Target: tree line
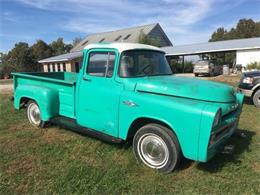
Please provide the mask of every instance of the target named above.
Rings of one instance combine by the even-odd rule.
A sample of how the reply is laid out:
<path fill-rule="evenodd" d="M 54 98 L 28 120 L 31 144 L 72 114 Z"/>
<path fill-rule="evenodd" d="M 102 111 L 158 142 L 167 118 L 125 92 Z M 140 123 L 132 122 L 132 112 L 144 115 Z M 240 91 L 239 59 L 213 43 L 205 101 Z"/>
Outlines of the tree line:
<path fill-rule="evenodd" d="M 251 38 L 256 37 L 260 37 L 260 21 L 255 21 L 251 19 L 240 19 L 236 25 L 237 26 L 233 27 L 229 30 L 228 30 L 223 27 L 221 27 L 217 28 L 217 30 L 213 32 L 210 39 L 209 38 L 209 42 L 219 41 L 236 39 Z"/>
<path fill-rule="evenodd" d="M 33 45 L 29 46 L 29 44 L 24 42 L 20 42 L 15 44 L 14 48 L 10 50 L 7 54 L 0 53 L 0 77 L 3 78 L 3 77 L 8 78 L 11 72 L 32 72 L 41 71 L 41 67 L 38 63 L 39 60 L 62 54 L 68 53 L 77 43 L 81 41 L 81 38 L 78 37 L 74 39 L 72 44 L 65 44 L 63 38 L 59 38 L 49 44 L 48 44 L 42 40 L 37 40 Z"/>
<path fill-rule="evenodd" d="M 260 21 L 255 21 L 251 19 L 240 19 L 236 25 L 237 26 L 233 27 L 229 30 L 225 29 L 224 27 L 220 27 L 218 28 L 213 32 L 209 41 L 210 42 L 220 41 L 238 39 L 249 38 L 260 37 Z M 235 62 L 236 56 L 235 58 L 236 54 L 235 52 L 224 52 L 226 53 L 221 53 L 211 54 L 210 57 L 217 60 L 219 64 L 227 64 L 231 67 L 237 63 Z"/>

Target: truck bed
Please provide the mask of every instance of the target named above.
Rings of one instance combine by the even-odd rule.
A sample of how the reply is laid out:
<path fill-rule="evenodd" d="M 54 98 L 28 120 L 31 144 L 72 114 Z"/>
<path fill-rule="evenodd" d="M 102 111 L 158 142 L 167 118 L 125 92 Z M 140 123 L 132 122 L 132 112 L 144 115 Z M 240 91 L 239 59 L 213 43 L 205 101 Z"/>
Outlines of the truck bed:
<path fill-rule="evenodd" d="M 13 73 L 14 90 L 15 96 L 17 91 L 20 92 L 21 90 L 26 92 L 30 91 L 32 98 L 38 95 L 33 92 L 40 88 L 43 90 L 52 90 L 58 92 L 58 115 L 73 118 L 75 118 L 75 89 L 77 77 L 77 73 L 63 72 L 55 72 L 45 73 L 40 72 L 36 73 Z"/>
<path fill-rule="evenodd" d="M 77 78 L 77 73 L 67 72 L 35 72 L 37 73 L 30 72 L 26 72 L 24 73 L 13 73 L 12 75 L 18 76 L 21 77 L 34 79 L 39 80 L 47 80 L 53 82 L 65 83 L 69 84 L 73 84 L 76 82 Z"/>

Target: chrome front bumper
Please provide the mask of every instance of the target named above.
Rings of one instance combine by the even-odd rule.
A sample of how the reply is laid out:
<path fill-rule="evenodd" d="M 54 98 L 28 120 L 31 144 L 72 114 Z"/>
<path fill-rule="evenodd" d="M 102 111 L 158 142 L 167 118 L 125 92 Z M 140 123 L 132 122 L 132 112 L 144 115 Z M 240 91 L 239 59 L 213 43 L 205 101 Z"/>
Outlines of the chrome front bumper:
<path fill-rule="evenodd" d="M 237 92 L 242 93 L 246 96 L 249 97 L 251 97 L 253 92 L 254 91 L 246 89 L 238 88 L 237 87 Z"/>

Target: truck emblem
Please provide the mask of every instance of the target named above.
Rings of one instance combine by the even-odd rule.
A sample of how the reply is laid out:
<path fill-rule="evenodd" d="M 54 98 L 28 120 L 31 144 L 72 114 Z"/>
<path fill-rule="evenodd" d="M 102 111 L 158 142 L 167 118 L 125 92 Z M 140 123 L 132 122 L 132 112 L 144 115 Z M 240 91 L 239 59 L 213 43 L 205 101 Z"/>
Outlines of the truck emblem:
<path fill-rule="evenodd" d="M 137 107 L 138 105 L 133 102 L 129 100 L 127 101 L 123 101 L 124 104 L 130 107 Z"/>

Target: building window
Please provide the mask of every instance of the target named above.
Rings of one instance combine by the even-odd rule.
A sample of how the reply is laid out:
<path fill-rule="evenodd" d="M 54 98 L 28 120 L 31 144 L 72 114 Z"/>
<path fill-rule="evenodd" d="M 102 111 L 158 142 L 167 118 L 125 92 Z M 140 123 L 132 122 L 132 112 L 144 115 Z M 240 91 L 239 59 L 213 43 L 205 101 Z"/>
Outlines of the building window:
<path fill-rule="evenodd" d="M 50 68 L 50 64 L 47 64 L 47 72 L 51 72 Z"/>
<path fill-rule="evenodd" d="M 117 41 L 123 36 L 120 35 L 113 41 Z"/>
<path fill-rule="evenodd" d="M 124 39 L 125 40 L 126 40 L 132 35 L 130 34 L 129 34 L 125 36 Z"/>
<path fill-rule="evenodd" d="M 57 72 L 60 72 L 61 70 L 60 63 L 58 63 L 57 66 Z"/>
<path fill-rule="evenodd" d="M 102 38 L 99 42 L 100 43 L 104 41 L 105 39 L 106 38 Z"/>
<path fill-rule="evenodd" d="M 93 76 L 104 77 L 112 77 L 114 69 L 115 57 L 115 53 L 113 52 L 91 52 L 90 54 L 87 71 L 88 74 Z"/>
<path fill-rule="evenodd" d="M 66 64 L 65 63 L 61 64 L 63 65 L 63 72 L 66 72 Z"/>
<path fill-rule="evenodd" d="M 88 40 L 84 41 L 81 45 L 82 46 L 88 43 Z"/>

